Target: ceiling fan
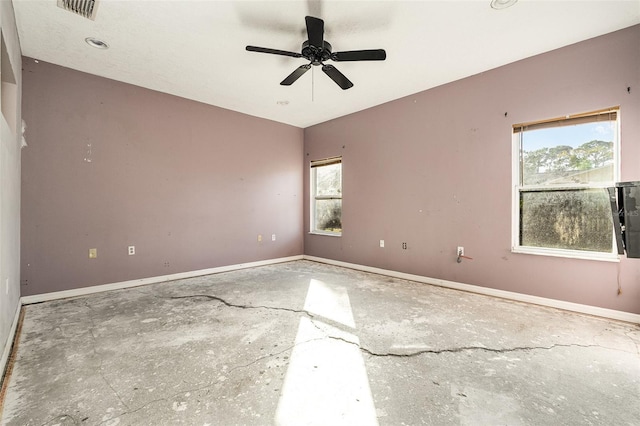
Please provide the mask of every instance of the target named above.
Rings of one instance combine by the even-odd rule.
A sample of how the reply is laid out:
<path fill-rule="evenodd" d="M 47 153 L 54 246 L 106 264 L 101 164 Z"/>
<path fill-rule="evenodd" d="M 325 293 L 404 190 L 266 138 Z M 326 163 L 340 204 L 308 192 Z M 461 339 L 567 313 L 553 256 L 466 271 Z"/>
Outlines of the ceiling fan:
<path fill-rule="evenodd" d="M 279 84 L 287 86 L 292 84 L 305 73 L 310 69 L 312 65 L 317 66 L 322 65 L 322 71 L 326 74 L 339 86 L 344 90 L 353 87 L 353 83 L 336 68 L 332 65 L 323 63 L 328 60 L 339 62 L 354 61 L 381 61 L 386 59 L 386 52 L 382 49 L 361 50 L 337 52 L 332 52 L 332 46 L 328 42 L 324 40 L 324 21 L 318 18 L 307 16 L 305 17 L 308 40 L 303 42 L 301 53 L 280 50 L 253 46 L 246 46 L 247 51 L 273 54 L 308 59 L 310 63 L 299 67 L 295 70 Z"/>

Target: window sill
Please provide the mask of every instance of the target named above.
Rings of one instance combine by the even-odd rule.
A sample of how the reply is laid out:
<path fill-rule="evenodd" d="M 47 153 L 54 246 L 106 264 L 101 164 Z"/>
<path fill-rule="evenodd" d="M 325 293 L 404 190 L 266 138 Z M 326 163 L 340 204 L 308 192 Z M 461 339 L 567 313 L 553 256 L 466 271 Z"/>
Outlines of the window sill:
<path fill-rule="evenodd" d="M 517 247 L 512 247 L 511 253 L 523 254 L 527 254 L 575 259 L 603 261 L 608 262 L 620 262 L 620 256 L 614 253 L 604 253 L 573 250 L 550 249 L 535 247 L 528 247 L 521 246 Z"/>
<path fill-rule="evenodd" d="M 334 233 L 315 231 L 310 231 L 309 234 L 312 235 L 317 235 L 335 237 L 340 237 L 343 235 L 340 233 Z"/>

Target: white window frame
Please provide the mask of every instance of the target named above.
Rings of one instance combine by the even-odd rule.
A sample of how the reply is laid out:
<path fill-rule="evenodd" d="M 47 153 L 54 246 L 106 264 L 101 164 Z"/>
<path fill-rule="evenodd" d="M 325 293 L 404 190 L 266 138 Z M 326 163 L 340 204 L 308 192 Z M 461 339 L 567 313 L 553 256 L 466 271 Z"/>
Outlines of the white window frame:
<path fill-rule="evenodd" d="M 341 237 L 343 232 L 335 232 L 318 230 L 316 225 L 316 209 L 315 205 L 317 200 L 325 200 L 338 199 L 342 200 L 342 177 L 340 184 L 341 191 L 339 196 L 318 196 L 317 193 L 316 169 L 320 167 L 336 164 L 340 164 L 342 169 L 342 157 L 332 157 L 320 160 L 315 160 L 310 162 L 310 183 L 311 187 L 310 194 L 310 234 Z"/>
<path fill-rule="evenodd" d="M 522 129 L 531 124 L 560 122 L 571 119 L 586 118 L 608 113 L 616 112 L 616 127 L 613 150 L 613 177 L 614 181 L 587 184 L 565 185 L 545 185 L 539 188 L 552 190 L 567 189 L 592 189 L 612 187 L 619 181 L 620 165 L 620 125 L 621 119 L 619 106 L 582 114 L 568 115 L 564 117 L 528 123 L 515 124 L 512 128 L 512 178 L 513 182 L 512 205 L 512 253 L 518 253 L 549 256 L 581 259 L 619 262 L 615 236 L 613 236 L 611 252 L 599 252 L 565 249 L 524 246 L 520 245 L 520 190 L 526 190 L 537 189 L 532 185 L 521 185 L 521 140 L 523 133 Z M 614 231 L 612 226 L 612 236 Z"/>

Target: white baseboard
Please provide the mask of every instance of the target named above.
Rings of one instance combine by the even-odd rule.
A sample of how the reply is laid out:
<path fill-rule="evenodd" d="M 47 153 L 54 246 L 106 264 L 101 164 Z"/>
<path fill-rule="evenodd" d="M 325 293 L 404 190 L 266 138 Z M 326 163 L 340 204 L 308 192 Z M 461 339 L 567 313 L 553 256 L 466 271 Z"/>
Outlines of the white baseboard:
<path fill-rule="evenodd" d="M 640 324 L 640 315 L 631 313 L 536 296 L 462 283 L 416 275 L 329 259 L 306 255 L 298 255 L 287 257 L 225 266 L 207 269 L 108 284 L 29 296 L 25 296 L 20 299 L 22 305 L 78 296 L 107 291 L 127 288 L 188 278 L 286 262 L 302 259 L 398 278 L 474 293 L 554 308 L 632 323 Z M 15 329 L 20 310 L 18 308 L 11 333 L 15 333 Z M 4 353 L 0 366 L 4 367 L 8 353 Z M 5 352 L 9 351 L 5 346 Z"/>
<path fill-rule="evenodd" d="M 152 284 L 213 274 L 232 271 L 249 268 L 299 260 L 303 260 L 303 255 L 297 255 L 288 257 L 238 264 L 186 272 L 120 282 L 94 286 L 28 296 L 22 296 L 21 301 L 22 305 L 37 303 L 59 299 L 74 297 L 112 290 L 122 289 Z"/>
<path fill-rule="evenodd" d="M 0 359 L 0 380 L 4 374 L 5 370 L 7 366 L 7 362 L 11 353 L 20 316 L 21 306 L 18 302 L 16 310 L 13 321 L 6 341 L 4 345 L 4 349 L 2 353 L 2 357 Z"/>
<path fill-rule="evenodd" d="M 305 255 L 302 257 L 307 260 L 378 274 L 413 281 L 474 293 L 516 301 L 560 309 L 585 314 L 633 323 L 640 324 L 640 315 L 632 313 L 563 301 L 513 292 L 484 287 L 405 273 L 328 259 Z"/>

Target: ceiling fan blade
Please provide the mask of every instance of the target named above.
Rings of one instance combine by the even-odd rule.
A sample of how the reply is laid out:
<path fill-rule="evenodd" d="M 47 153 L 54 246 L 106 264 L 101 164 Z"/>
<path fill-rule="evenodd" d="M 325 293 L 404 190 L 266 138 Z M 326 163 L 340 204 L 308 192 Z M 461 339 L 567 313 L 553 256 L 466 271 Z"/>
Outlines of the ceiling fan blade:
<path fill-rule="evenodd" d="M 305 16 L 309 44 L 320 49 L 323 49 L 324 35 L 324 21 L 321 19 L 309 16 Z"/>
<path fill-rule="evenodd" d="M 288 86 L 292 84 L 305 73 L 311 68 L 311 64 L 307 64 L 299 67 L 295 70 L 279 84 L 283 85 Z"/>
<path fill-rule="evenodd" d="M 337 84 L 344 90 L 348 89 L 353 87 L 353 83 L 336 68 L 332 65 L 322 65 L 322 71 L 326 74 Z"/>
<path fill-rule="evenodd" d="M 335 61 L 381 61 L 386 59 L 386 54 L 385 50 L 381 49 L 375 49 L 371 50 L 359 50 L 353 51 L 335 52 L 331 54 L 331 59 Z"/>
<path fill-rule="evenodd" d="M 249 51 L 263 53 L 274 54 L 299 58 L 303 56 L 299 53 L 293 52 L 274 49 L 260 47 L 254 46 L 246 46 L 246 50 Z"/>

